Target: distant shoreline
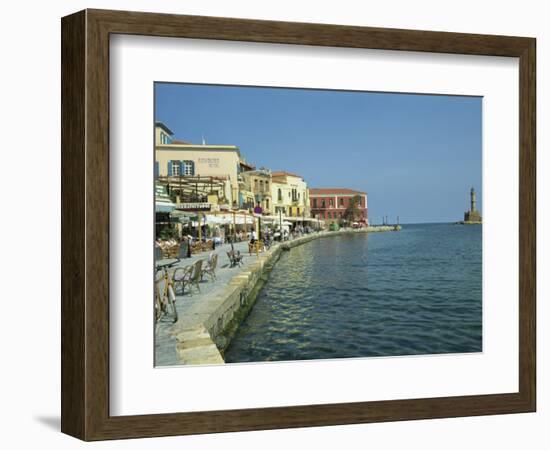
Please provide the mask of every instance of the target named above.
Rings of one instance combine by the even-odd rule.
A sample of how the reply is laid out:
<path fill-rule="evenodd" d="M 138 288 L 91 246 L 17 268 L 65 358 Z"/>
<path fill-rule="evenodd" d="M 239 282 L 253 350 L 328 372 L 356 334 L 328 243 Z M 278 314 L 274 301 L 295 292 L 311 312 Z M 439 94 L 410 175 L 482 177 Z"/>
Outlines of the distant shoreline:
<path fill-rule="evenodd" d="M 404 222 L 400 222 L 400 225 L 442 225 L 447 224 L 452 225 L 460 223 L 464 222 L 463 221 L 459 221 L 454 220 L 450 221 L 438 222 L 416 222 L 412 223 Z M 472 224 L 482 224 L 482 222 L 472 222 Z"/>

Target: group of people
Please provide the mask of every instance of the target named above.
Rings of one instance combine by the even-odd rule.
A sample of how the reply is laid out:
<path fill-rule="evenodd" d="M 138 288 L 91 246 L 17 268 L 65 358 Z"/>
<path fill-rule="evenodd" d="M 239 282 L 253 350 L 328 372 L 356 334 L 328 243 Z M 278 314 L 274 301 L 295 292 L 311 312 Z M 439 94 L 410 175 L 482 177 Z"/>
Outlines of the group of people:
<path fill-rule="evenodd" d="M 295 228 L 292 233 L 296 236 L 300 236 L 304 234 L 309 234 L 313 232 L 314 230 L 313 228 L 308 225 L 304 226 L 300 224 L 298 224 Z"/>
<path fill-rule="evenodd" d="M 295 228 L 291 230 L 287 227 L 273 229 L 268 227 L 264 227 L 261 233 L 261 239 L 265 247 L 269 248 L 274 241 L 284 241 L 296 238 L 314 231 L 310 226 L 297 224 Z M 185 245 L 188 249 L 189 256 L 193 245 L 200 242 L 198 238 L 186 233 L 182 233 L 180 239 L 172 238 L 168 240 L 157 239 L 155 245 L 165 252 L 170 248 L 175 248 L 176 246 Z M 228 236 L 228 240 L 233 239 L 234 242 L 239 242 L 248 241 L 249 244 L 255 244 L 259 238 L 255 229 L 249 231 L 237 230 L 234 235 Z M 201 241 L 204 243 L 209 242 L 213 249 L 217 246 L 225 243 L 226 239 L 223 238 L 225 234 L 218 229 L 208 238 L 203 234 Z"/>

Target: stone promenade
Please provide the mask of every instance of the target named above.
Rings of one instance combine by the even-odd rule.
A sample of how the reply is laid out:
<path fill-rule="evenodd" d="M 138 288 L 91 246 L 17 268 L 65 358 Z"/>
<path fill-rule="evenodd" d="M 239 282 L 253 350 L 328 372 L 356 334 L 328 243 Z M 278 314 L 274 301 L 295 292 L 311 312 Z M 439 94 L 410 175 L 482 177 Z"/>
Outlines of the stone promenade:
<path fill-rule="evenodd" d="M 170 315 L 161 318 L 156 326 L 155 357 L 155 365 L 160 366 L 190 363 L 200 357 L 201 364 L 216 363 L 223 363 L 220 354 L 206 329 L 202 325 L 208 317 L 209 308 L 214 300 L 226 291 L 231 280 L 247 270 L 252 264 L 257 263 L 258 257 L 255 253 L 249 255 L 247 242 L 234 243 L 235 250 L 239 250 L 243 256 L 243 265 L 236 267 L 230 267 L 227 252 L 231 250 L 231 244 L 226 244 L 216 247 L 214 252 L 218 254 L 218 264 L 215 281 L 206 275 L 200 285 L 200 292 L 195 288 L 186 286 L 184 296 L 180 292 L 180 286 L 177 287 L 176 304 L 179 319 L 177 323 L 173 324 Z M 211 252 L 203 252 L 182 260 L 171 268 L 171 272 L 178 267 L 185 267 L 193 264 L 199 259 L 207 260 Z M 177 334 L 182 342 L 178 343 Z"/>

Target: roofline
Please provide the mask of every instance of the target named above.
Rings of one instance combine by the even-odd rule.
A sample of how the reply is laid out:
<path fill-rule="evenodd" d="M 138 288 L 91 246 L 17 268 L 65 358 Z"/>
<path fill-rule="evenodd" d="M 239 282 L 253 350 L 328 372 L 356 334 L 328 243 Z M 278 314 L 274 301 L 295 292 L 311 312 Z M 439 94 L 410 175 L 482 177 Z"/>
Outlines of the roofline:
<path fill-rule="evenodd" d="M 242 172 L 250 175 L 257 175 L 257 174 L 269 176 L 271 175 L 271 172 L 267 169 L 258 169 L 254 168 L 254 169 L 248 171 Z"/>
<path fill-rule="evenodd" d="M 353 192 L 340 193 L 334 192 L 322 193 L 318 193 L 312 192 L 312 190 L 319 189 L 321 188 L 310 188 L 309 191 L 309 195 L 310 197 L 315 196 L 329 196 L 333 195 L 340 196 L 344 196 L 349 195 L 347 196 L 360 195 L 367 195 L 367 193 L 363 191 L 350 190 Z"/>
<path fill-rule="evenodd" d="M 212 145 L 206 144 L 208 145 L 196 144 L 175 144 L 157 144 L 155 149 L 172 150 L 199 149 L 206 150 L 224 150 L 235 151 L 240 157 L 240 151 L 239 147 L 235 146 L 227 145 Z"/>
<path fill-rule="evenodd" d="M 174 135 L 174 132 L 167 127 L 162 121 L 155 121 L 155 126 L 157 126 L 163 129 L 172 136 Z"/>
<path fill-rule="evenodd" d="M 242 160 L 240 160 L 239 163 L 240 164 L 243 166 L 251 168 L 249 169 L 251 170 L 256 170 L 256 166 L 252 164 Z"/>
<path fill-rule="evenodd" d="M 279 178 L 290 176 L 291 177 L 298 178 L 304 180 L 304 177 L 300 175 L 282 171 L 277 171 L 273 172 L 272 170 L 272 177 Z"/>

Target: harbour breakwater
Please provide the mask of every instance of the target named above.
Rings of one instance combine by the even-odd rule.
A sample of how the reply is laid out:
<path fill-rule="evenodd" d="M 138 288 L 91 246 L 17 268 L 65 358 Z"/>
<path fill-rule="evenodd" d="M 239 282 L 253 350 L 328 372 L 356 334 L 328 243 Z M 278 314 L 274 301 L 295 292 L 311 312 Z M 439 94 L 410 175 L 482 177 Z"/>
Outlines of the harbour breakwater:
<path fill-rule="evenodd" d="M 224 364 L 223 354 L 241 323 L 246 317 L 254 305 L 257 295 L 269 278 L 269 274 L 283 252 L 312 241 L 318 239 L 349 234 L 398 231 L 402 228 L 398 225 L 393 226 L 373 226 L 364 228 L 322 232 L 307 235 L 275 245 L 269 250 L 254 256 L 254 262 L 238 272 L 230 280 L 227 285 L 210 296 L 191 310 L 174 327 L 173 335 L 176 339 L 176 350 L 180 364 L 187 365 L 212 364 Z"/>

